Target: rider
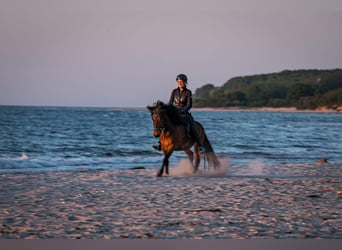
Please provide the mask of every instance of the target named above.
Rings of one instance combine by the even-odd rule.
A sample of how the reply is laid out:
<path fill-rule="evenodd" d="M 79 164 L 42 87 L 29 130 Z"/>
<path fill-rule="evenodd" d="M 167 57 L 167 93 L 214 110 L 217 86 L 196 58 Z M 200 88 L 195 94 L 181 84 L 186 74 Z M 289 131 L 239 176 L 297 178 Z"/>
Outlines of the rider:
<path fill-rule="evenodd" d="M 199 136 L 196 128 L 194 119 L 189 111 L 191 109 L 192 105 L 192 92 L 186 87 L 187 81 L 188 80 L 186 75 L 184 74 L 179 74 L 176 78 L 177 83 L 178 87 L 172 91 L 169 102 L 170 106 L 171 104 L 178 108 L 182 115 L 185 117 L 190 128 L 190 134 L 199 146 L 199 151 L 204 152 L 205 151 Z M 158 145 L 153 145 L 152 147 L 157 150 L 161 150 L 160 142 L 159 141 Z"/>

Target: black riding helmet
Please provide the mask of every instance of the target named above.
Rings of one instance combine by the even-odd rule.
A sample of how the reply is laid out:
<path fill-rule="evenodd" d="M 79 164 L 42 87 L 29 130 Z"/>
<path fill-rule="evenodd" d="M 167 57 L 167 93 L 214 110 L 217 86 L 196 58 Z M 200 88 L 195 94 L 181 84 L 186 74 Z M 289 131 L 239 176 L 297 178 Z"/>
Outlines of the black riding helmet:
<path fill-rule="evenodd" d="M 178 76 L 177 74 L 176 80 L 180 80 L 179 79 L 186 83 L 187 83 L 187 79 L 188 80 L 186 75 L 184 74 L 179 74 Z"/>

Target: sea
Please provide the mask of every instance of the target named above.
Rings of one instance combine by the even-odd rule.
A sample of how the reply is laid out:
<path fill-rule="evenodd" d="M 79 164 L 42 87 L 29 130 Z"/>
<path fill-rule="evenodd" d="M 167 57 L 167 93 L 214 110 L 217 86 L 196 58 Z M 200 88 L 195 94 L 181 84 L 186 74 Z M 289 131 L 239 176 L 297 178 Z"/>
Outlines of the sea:
<path fill-rule="evenodd" d="M 157 142 L 158 138 L 153 137 L 153 127 L 150 114 L 146 108 L 130 109 L 124 108 L 50 107 L 10 106 L 0 106 L 0 173 L 27 172 L 81 171 L 121 170 L 141 168 L 150 169 L 160 168 L 163 157 L 162 153 L 153 149 L 152 145 Z M 342 162 L 342 114 L 337 113 L 285 112 L 202 111 L 192 111 L 193 117 L 203 125 L 210 141 L 217 155 L 223 159 L 229 159 L 230 164 L 237 166 L 246 166 L 252 162 L 258 161 L 264 164 L 282 164 L 313 163 L 322 158 L 327 158 L 329 162 Z M 187 158 L 185 152 L 174 152 L 170 159 L 170 167 Z"/>

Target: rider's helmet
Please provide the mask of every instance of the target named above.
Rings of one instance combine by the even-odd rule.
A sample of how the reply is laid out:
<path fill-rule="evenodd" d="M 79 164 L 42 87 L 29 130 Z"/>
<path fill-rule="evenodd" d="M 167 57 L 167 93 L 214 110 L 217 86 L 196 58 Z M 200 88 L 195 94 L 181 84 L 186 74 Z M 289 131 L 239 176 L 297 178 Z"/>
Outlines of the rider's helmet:
<path fill-rule="evenodd" d="M 179 79 L 186 83 L 187 83 L 188 78 L 187 77 L 185 74 L 179 74 L 178 76 L 177 74 L 176 80 L 180 80 Z"/>

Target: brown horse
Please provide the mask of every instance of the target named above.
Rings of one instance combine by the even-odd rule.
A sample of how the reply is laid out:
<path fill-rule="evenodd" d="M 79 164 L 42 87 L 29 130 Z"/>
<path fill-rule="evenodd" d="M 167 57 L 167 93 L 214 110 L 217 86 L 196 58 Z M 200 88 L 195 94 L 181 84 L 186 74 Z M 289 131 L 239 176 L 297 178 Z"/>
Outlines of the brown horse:
<path fill-rule="evenodd" d="M 154 128 L 153 135 L 160 138 L 161 150 L 163 151 L 164 157 L 162 164 L 157 176 L 162 176 L 164 169 L 167 176 L 169 173 L 169 158 L 174 151 L 179 151 L 183 150 L 187 155 L 193 167 L 193 172 L 197 173 L 200 162 L 200 156 L 199 147 L 193 138 L 191 138 L 187 135 L 186 126 L 187 122 L 184 116 L 182 116 L 177 108 L 172 105 L 165 104 L 159 100 L 154 106 L 148 106 L 147 109 L 151 112 L 151 116 Z M 196 127 L 200 138 L 204 147 L 209 166 L 218 167 L 220 164 L 206 135 L 204 128 L 199 122 L 195 122 Z M 194 145 L 194 153 L 189 149 Z"/>

